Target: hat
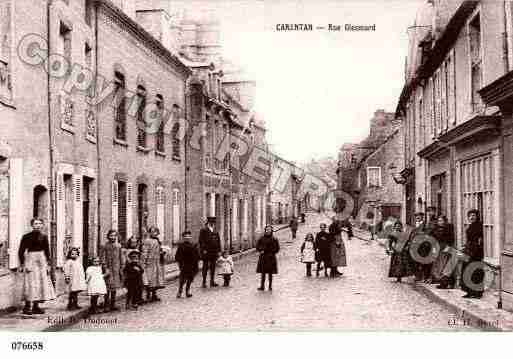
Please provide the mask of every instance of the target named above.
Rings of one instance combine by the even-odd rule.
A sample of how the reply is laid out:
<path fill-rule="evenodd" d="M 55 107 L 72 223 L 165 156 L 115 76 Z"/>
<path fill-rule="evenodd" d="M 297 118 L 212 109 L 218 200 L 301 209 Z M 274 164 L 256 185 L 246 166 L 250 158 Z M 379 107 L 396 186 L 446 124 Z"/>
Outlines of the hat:
<path fill-rule="evenodd" d="M 208 216 L 210 217 L 207 217 L 207 223 L 211 223 L 215 224 L 216 222 L 216 217 L 212 216 Z"/>
<path fill-rule="evenodd" d="M 414 217 L 416 217 L 420 216 L 424 217 L 424 213 L 422 212 L 416 212 L 414 215 Z"/>
<path fill-rule="evenodd" d="M 130 257 L 134 255 L 140 256 L 140 251 L 136 249 L 131 250 L 128 254 L 128 257 Z"/>
<path fill-rule="evenodd" d="M 182 233 L 182 237 L 188 236 L 192 236 L 192 232 L 188 230 L 187 230 L 183 232 Z"/>

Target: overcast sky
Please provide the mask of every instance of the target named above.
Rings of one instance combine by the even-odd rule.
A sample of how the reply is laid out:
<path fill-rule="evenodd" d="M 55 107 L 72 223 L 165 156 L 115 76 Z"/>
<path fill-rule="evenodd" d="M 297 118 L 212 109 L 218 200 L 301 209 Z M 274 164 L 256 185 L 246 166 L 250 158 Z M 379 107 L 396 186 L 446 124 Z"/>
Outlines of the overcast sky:
<path fill-rule="evenodd" d="M 243 65 L 254 77 L 257 82 L 256 109 L 267 123 L 269 141 L 277 152 L 288 160 L 300 162 L 317 157 L 330 155 L 336 156 L 341 143 L 360 141 L 368 132 L 369 120 L 376 109 L 394 110 L 404 82 L 404 66 L 407 49 L 407 27 L 412 25 L 421 0 L 299 1 L 286 0 L 276 1 L 248 1 L 220 1 L 217 9 L 221 12 L 223 49 L 227 57 Z M 323 30 L 308 32 L 276 32 L 276 24 L 310 23 L 321 26 L 332 24 L 376 25 L 376 32 L 330 32 Z"/>

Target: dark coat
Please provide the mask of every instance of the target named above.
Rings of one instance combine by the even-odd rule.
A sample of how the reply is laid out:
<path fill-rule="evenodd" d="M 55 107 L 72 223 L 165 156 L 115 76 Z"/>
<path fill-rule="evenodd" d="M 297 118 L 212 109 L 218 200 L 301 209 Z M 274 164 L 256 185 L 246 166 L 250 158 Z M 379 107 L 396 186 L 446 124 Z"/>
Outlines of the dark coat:
<path fill-rule="evenodd" d="M 290 222 L 290 227 L 291 231 L 297 231 L 298 227 L 298 220 L 296 219 L 292 219 Z"/>
<path fill-rule="evenodd" d="M 144 270 L 142 266 L 138 263 L 134 262 L 128 262 L 125 266 L 123 270 L 124 280 L 124 286 L 127 288 L 143 288 L 143 276 Z"/>
<path fill-rule="evenodd" d="M 397 278 L 407 277 L 413 275 L 414 271 L 414 263 L 411 257 L 409 252 L 408 241 L 408 234 L 401 232 L 397 232 L 393 231 L 388 237 L 388 250 L 391 251 L 391 257 L 389 270 L 388 277 Z"/>
<path fill-rule="evenodd" d="M 198 272 L 198 268 L 199 255 L 197 247 L 193 244 L 189 242 L 182 242 L 178 247 L 177 251 L 175 255 L 175 259 L 178 264 L 180 271 L 181 275 L 188 278 L 193 278 Z"/>
<path fill-rule="evenodd" d="M 257 273 L 264 273 L 277 274 L 278 272 L 276 255 L 280 249 L 279 243 L 277 239 L 271 235 L 264 235 L 258 240 L 256 248 L 260 253 L 257 266 Z"/>
<path fill-rule="evenodd" d="M 471 258 L 462 264 L 462 273 L 461 287 L 463 291 L 473 294 L 478 294 L 484 292 L 484 280 L 485 274 L 483 270 L 481 269 L 474 270 L 472 274 L 472 281 L 476 284 L 477 288 L 469 288 L 465 283 L 464 277 L 465 271 L 468 265 L 474 262 L 484 260 L 484 249 L 483 242 L 484 238 L 483 233 L 483 226 L 481 222 L 477 222 L 470 224 L 466 231 L 466 242 L 462 251 Z"/>
<path fill-rule="evenodd" d="M 205 227 L 200 230 L 199 239 L 200 254 L 202 259 L 210 260 L 214 260 L 218 257 L 221 250 L 221 243 L 219 234 L 217 232 L 213 231 L 206 227 Z"/>
<path fill-rule="evenodd" d="M 330 266 L 330 243 L 331 239 L 328 232 L 317 232 L 314 243 L 316 251 L 316 260 L 319 262 L 324 262 L 326 266 Z"/>

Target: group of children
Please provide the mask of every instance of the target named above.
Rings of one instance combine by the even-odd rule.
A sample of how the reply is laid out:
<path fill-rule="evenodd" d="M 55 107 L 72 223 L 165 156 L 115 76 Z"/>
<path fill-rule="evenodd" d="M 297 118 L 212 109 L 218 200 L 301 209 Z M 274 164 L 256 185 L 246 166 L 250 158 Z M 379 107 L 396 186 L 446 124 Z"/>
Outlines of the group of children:
<path fill-rule="evenodd" d="M 75 246 L 69 249 L 64 269 L 65 281 L 69 293 L 67 310 L 76 310 L 81 308 L 78 304 L 78 294 L 85 290 L 90 297 L 90 314 L 99 313 L 98 302 L 100 295 L 105 297 L 104 307 L 107 311 L 107 300 L 114 304 L 116 292 L 110 294 L 108 283 L 110 277 L 113 273 L 108 267 L 102 264 L 99 257 L 92 258 L 89 267 L 84 271 L 80 257 L 80 249 Z M 144 303 L 143 297 L 144 281 L 143 277 L 144 269 L 140 262 L 141 253 L 129 239 L 126 254 L 126 260 L 122 271 L 123 285 L 126 289 L 126 309 L 137 309 L 139 305 Z M 217 273 L 223 277 L 224 282 L 223 286 L 228 287 L 234 271 L 234 262 L 228 251 L 224 251 L 217 261 Z M 190 268 L 192 260 L 192 268 L 197 268 L 197 263 L 199 256 L 182 256 L 183 251 L 179 247 L 176 258 L 182 273 L 186 267 Z M 191 282 L 198 269 L 192 269 L 188 279 L 180 277 L 180 286 L 178 298 L 181 297 L 182 287 L 186 282 L 186 296 L 191 298 L 190 289 Z M 191 246 L 192 251 L 197 252 L 196 246 Z M 109 310 L 117 310 L 112 304 Z"/>
<path fill-rule="evenodd" d="M 101 263 L 99 257 L 92 258 L 88 267 L 85 273 L 80 258 L 80 248 L 74 247 L 69 250 L 64 268 L 65 282 L 67 284 L 69 293 L 67 309 L 74 310 L 82 308 L 78 304 L 78 294 L 86 289 L 91 301 L 90 313 L 94 314 L 98 313 L 98 300 L 100 296 L 106 296 L 110 293 L 107 288 L 106 280 L 111 274 L 108 269 L 104 268 Z M 144 270 L 140 263 L 140 252 L 136 249 L 128 251 L 127 261 L 123 269 L 123 285 L 127 289 L 126 300 L 126 309 L 130 308 L 137 309 L 138 305 L 142 303 L 143 277 Z"/>

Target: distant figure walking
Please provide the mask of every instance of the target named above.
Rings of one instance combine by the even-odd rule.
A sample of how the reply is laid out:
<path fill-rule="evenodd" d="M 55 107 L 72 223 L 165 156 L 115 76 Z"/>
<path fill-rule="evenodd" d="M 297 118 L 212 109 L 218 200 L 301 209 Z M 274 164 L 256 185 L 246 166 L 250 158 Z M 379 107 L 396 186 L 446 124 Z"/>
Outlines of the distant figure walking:
<path fill-rule="evenodd" d="M 297 229 L 298 231 L 298 224 L 299 226 L 298 220 L 296 217 L 292 217 L 292 218 L 289 224 L 291 232 L 292 240 L 296 239 Z"/>
<path fill-rule="evenodd" d="M 276 254 L 279 252 L 280 248 L 278 240 L 273 235 L 273 226 L 267 225 L 264 231 L 264 235 L 258 240 L 256 248 L 259 253 L 259 257 L 256 271 L 261 274 L 261 283 L 258 289 L 263 291 L 265 288 L 265 276 L 268 275 L 268 287 L 269 291 L 272 291 L 272 285 L 273 275 L 278 273 L 277 261 Z"/>

